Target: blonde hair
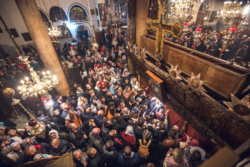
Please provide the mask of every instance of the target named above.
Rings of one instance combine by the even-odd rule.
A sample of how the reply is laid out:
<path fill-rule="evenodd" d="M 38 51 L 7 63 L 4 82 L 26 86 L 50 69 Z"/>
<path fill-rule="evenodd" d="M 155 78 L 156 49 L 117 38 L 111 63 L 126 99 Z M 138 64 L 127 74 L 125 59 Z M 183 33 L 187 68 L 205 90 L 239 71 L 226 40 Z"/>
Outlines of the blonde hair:
<path fill-rule="evenodd" d="M 94 93 L 94 92 L 95 91 L 91 90 L 87 93 L 91 94 Z"/>
<path fill-rule="evenodd" d="M 183 153 L 181 149 L 179 148 L 175 148 L 173 151 L 173 160 L 177 163 L 179 164 L 183 162 Z"/>
<path fill-rule="evenodd" d="M 61 140 L 59 139 L 53 139 L 51 142 L 51 144 L 55 144 L 59 146 L 61 144 Z"/>

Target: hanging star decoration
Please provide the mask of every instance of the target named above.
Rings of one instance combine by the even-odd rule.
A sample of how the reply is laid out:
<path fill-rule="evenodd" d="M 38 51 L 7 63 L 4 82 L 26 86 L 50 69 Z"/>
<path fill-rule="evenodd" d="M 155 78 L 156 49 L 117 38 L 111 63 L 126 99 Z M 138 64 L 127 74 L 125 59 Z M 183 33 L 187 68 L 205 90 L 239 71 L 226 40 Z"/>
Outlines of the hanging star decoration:
<path fill-rule="evenodd" d="M 171 65 L 171 69 L 168 69 L 169 75 L 172 80 L 176 82 L 177 82 L 182 79 L 180 76 L 181 72 L 182 71 L 178 69 L 178 64 L 175 66 Z"/>
<path fill-rule="evenodd" d="M 228 111 L 235 114 L 233 115 L 240 120 L 243 120 L 249 124 L 250 124 L 250 102 L 249 104 L 250 96 L 248 95 L 247 95 L 243 98 L 240 100 L 235 96 L 232 93 L 231 96 L 231 102 L 229 102 L 223 101 L 224 104 L 228 107 Z"/>
<path fill-rule="evenodd" d="M 205 82 L 200 79 L 200 75 L 199 73 L 196 77 L 193 73 L 192 71 L 191 76 L 192 77 L 187 79 L 188 81 L 188 83 L 187 88 L 191 88 L 191 91 L 197 93 L 199 95 L 202 93 L 200 92 L 205 92 L 207 91 L 203 88 L 202 84 L 203 86 L 204 83 Z"/>

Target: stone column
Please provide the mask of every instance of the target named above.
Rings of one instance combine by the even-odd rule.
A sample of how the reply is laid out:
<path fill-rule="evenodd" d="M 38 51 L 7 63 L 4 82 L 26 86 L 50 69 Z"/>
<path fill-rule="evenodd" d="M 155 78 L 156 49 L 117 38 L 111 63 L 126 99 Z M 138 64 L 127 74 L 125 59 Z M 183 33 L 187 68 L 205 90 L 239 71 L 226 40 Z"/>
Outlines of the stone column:
<path fill-rule="evenodd" d="M 138 47 L 138 51 L 141 51 L 139 50 L 140 48 L 140 36 L 145 35 L 147 34 L 146 21 L 147 17 L 148 19 L 149 10 L 149 6 L 150 0 L 136 0 L 136 43 Z"/>
<path fill-rule="evenodd" d="M 16 3 L 19 9 L 25 23 L 28 29 L 30 35 L 36 46 L 37 50 L 44 65 L 47 69 L 51 71 L 51 73 L 57 76 L 59 81 L 59 83 L 56 87 L 57 92 L 61 95 L 64 96 L 68 96 L 70 90 L 66 79 L 64 74 L 59 60 L 56 53 L 49 36 L 42 18 L 35 0 L 15 0 Z"/>
<path fill-rule="evenodd" d="M 136 0 L 128 0 L 127 4 L 128 8 L 127 7 L 128 11 L 127 14 L 128 12 L 128 40 L 131 44 L 135 44 L 136 42 L 136 27 L 135 23 L 136 25 L 135 19 L 136 21 Z"/>

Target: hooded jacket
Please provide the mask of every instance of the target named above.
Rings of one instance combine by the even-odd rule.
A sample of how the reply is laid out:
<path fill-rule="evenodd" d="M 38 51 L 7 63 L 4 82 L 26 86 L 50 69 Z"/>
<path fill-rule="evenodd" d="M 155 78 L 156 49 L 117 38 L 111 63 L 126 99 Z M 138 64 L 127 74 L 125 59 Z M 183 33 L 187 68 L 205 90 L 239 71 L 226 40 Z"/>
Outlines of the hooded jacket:
<path fill-rule="evenodd" d="M 107 161 L 108 160 L 114 160 L 118 157 L 118 153 L 116 149 L 113 147 L 111 151 L 108 151 L 106 147 L 106 145 L 104 145 L 102 151 L 102 155 L 103 159 Z"/>
<path fill-rule="evenodd" d="M 126 158 L 124 154 L 123 153 L 119 153 L 118 158 L 118 162 L 121 167 L 138 167 L 140 164 L 141 160 L 140 156 L 136 153 L 132 152 L 131 155 L 131 157 L 130 158 Z"/>

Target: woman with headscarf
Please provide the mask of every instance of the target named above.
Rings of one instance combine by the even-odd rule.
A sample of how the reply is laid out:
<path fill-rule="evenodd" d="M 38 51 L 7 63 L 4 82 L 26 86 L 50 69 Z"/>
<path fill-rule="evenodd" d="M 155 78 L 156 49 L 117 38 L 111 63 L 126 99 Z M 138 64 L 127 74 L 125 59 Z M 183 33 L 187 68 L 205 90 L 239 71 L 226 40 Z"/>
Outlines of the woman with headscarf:
<path fill-rule="evenodd" d="M 124 130 L 121 134 L 121 137 L 123 141 L 124 145 L 124 147 L 126 146 L 130 146 L 132 150 L 136 149 L 136 140 L 133 128 L 132 126 L 127 126 L 125 132 Z"/>

